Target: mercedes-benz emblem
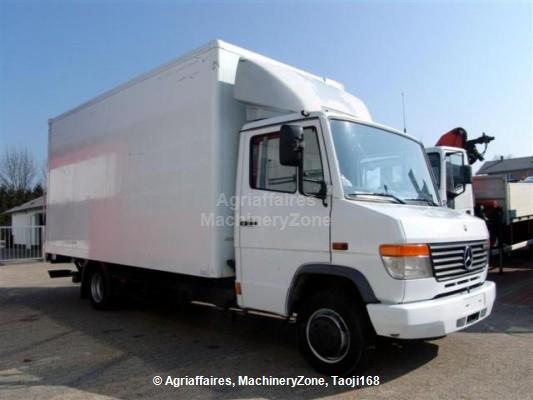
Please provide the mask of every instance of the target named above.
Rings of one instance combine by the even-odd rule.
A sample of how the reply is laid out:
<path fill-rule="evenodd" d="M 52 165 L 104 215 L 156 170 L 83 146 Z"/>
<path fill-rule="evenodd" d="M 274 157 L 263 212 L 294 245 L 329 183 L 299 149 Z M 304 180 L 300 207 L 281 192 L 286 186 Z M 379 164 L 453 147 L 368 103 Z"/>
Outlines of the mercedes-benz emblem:
<path fill-rule="evenodd" d="M 473 265 L 473 255 L 472 250 L 470 246 L 466 246 L 464 251 L 463 260 L 465 269 L 469 270 L 472 269 Z"/>

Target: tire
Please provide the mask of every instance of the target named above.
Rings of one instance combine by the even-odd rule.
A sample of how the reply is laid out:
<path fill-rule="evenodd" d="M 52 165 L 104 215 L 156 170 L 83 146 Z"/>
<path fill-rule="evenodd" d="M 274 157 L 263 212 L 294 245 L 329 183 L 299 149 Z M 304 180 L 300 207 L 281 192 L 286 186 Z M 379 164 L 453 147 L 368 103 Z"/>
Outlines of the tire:
<path fill-rule="evenodd" d="M 298 313 L 297 319 L 300 349 L 304 357 L 315 370 L 322 374 L 329 375 L 345 376 L 352 373 L 356 370 L 362 370 L 366 363 L 369 340 L 369 326 L 362 314 L 361 306 L 355 299 L 348 296 L 342 296 L 327 292 L 320 292 L 306 299 L 303 306 Z"/>
<path fill-rule="evenodd" d="M 88 293 L 91 304 L 96 310 L 109 310 L 114 306 L 111 281 L 109 276 L 103 269 L 99 267 L 92 270 L 88 277 Z"/>

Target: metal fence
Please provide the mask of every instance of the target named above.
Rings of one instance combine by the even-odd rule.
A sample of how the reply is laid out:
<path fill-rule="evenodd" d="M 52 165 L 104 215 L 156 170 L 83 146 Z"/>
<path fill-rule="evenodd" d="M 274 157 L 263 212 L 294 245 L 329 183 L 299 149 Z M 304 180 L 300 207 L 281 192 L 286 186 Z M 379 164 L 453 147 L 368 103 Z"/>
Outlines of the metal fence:
<path fill-rule="evenodd" d="M 44 255 L 43 249 L 44 243 L 44 226 L 0 226 L 0 262 L 7 262 L 29 260 L 35 260 L 42 259 Z"/>

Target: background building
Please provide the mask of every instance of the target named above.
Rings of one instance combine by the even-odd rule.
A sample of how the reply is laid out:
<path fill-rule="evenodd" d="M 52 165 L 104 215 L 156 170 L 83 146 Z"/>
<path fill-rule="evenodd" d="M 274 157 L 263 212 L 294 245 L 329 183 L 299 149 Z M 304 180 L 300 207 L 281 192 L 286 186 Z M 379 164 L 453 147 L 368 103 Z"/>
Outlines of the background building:
<path fill-rule="evenodd" d="M 30 229 L 30 227 L 41 226 L 45 223 L 44 199 L 44 195 L 18 206 L 8 210 L 3 214 L 7 214 L 11 216 L 11 221 L 12 243 L 15 245 L 23 245 L 27 247 L 36 246 L 40 246 L 41 244 L 42 229 Z"/>
<path fill-rule="evenodd" d="M 503 159 L 492 161 L 488 161 L 483 164 L 476 174 L 480 175 L 484 174 L 491 175 L 506 175 L 508 180 L 513 181 L 519 181 L 524 179 L 529 176 L 533 176 L 533 156 L 526 157 Z"/>

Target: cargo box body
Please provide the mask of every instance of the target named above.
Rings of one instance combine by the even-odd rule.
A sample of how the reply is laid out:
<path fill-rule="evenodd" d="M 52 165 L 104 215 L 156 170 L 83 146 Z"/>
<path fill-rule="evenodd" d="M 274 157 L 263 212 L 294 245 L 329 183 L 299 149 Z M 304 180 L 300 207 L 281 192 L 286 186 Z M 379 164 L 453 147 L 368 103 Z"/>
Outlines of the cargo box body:
<path fill-rule="evenodd" d="M 512 223 L 514 219 L 530 219 L 533 215 L 533 184 L 518 182 L 508 182 L 506 176 L 502 175 L 483 175 L 474 177 L 473 182 L 474 195 L 477 202 L 482 203 L 485 201 L 494 201 L 504 210 L 504 219 L 506 224 Z"/>
<path fill-rule="evenodd" d="M 231 276 L 235 273 L 225 262 L 234 258 L 233 228 L 227 224 L 217 227 L 210 223 L 216 215 L 227 217 L 232 215 L 232 210 L 220 201 L 234 196 L 239 130 L 245 120 L 245 107 L 233 99 L 233 86 L 239 55 L 212 42 L 207 46 L 134 80 L 50 121 L 49 132 L 49 176 L 47 206 L 46 253 L 213 278 Z"/>

